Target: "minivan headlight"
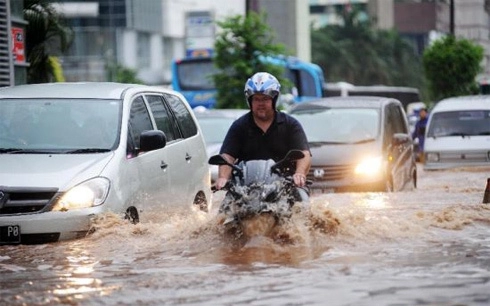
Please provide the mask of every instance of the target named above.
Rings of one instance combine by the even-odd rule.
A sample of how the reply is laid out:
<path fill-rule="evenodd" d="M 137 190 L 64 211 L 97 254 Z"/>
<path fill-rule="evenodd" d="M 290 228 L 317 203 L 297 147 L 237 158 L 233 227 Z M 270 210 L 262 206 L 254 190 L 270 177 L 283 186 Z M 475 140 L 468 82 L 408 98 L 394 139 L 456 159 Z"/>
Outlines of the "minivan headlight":
<path fill-rule="evenodd" d="M 70 189 L 62 196 L 58 200 L 53 206 L 52 211 L 66 211 L 76 209 L 87 208 L 100 205 L 106 200 L 110 186 L 110 181 L 106 178 L 102 177 L 98 177 L 84 182 Z"/>
<path fill-rule="evenodd" d="M 426 156 L 426 161 L 429 162 L 439 162 L 440 158 L 438 153 L 427 153 Z"/>
<path fill-rule="evenodd" d="M 357 164 L 355 170 L 355 174 L 359 175 L 374 176 L 380 174 L 382 171 L 382 166 L 383 166 L 381 157 L 370 157 L 372 158 L 367 158 L 363 160 Z"/>

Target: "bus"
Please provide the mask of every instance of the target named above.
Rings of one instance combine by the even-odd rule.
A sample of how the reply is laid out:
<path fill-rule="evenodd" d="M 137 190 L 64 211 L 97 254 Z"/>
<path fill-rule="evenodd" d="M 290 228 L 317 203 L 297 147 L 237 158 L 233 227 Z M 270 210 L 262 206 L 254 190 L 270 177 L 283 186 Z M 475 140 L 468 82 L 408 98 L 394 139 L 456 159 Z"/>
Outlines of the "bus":
<path fill-rule="evenodd" d="M 211 57 L 189 57 L 172 61 L 172 88 L 178 92 L 182 93 L 192 107 L 203 106 L 207 108 L 214 108 L 216 103 L 216 89 L 212 77 L 219 69 L 215 67 Z M 291 81 L 292 87 L 290 94 L 292 100 L 284 103 L 295 103 L 318 98 L 324 96 L 324 77 L 323 70 L 316 64 L 304 61 L 292 56 L 265 56 L 260 59 L 264 61 L 285 67 L 285 76 Z"/>

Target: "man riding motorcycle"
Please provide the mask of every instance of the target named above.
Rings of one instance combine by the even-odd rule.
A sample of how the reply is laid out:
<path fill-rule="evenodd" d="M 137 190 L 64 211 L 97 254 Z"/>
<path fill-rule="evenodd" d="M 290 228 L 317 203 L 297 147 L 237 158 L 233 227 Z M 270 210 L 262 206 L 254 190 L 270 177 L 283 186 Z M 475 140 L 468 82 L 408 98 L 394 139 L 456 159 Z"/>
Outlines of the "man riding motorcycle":
<path fill-rule="evenodd" d="M 236 120 L 229 129 L 222 145 L 220 153 L 229 163 L 234 164 L 240 161 L 259 160 L 271 159 L 278 162 L 291 150 L 300 150 L 304 153 L 304 157 L 294 162 L 291 166 L 291 173 L 294 183 L 297 187 L 297 200 L 302 201 L 308 200 L 308 188 L 306 184 L 306 176 L 311 164 L 311 156 L 306 135 L 300 123 L 290 115 L 276 110 L 276 105 L 280 92 L 280 84 L 274 76 L 265 72 L 258 72 L 248 79 L 245 85 L 244 92 L 249 107 L 251 111 Z M 224 188 L 231 176 L 232 168 L 225 165 L 220 165 L 218 178 L 215 183 L 215 188 L 218 190 Z"/>

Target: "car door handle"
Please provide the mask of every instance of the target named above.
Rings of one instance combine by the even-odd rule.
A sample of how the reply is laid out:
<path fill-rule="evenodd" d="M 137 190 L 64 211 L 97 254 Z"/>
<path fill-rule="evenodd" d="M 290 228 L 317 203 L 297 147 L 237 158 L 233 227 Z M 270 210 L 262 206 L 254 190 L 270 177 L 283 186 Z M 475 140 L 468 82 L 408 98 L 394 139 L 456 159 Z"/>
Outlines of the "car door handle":
<path fill-rule="evenodd" d="M 160 169 L 161 168 L 162 169 L 166 169 L 168 166 L 168 164 L 163 161 L 161 161 Z"/>
<path fill-rule="evenodd" d="M 186 154 L 185 160 L 187 161 L 191 160 L 192 156 L 187 153 Z"/>

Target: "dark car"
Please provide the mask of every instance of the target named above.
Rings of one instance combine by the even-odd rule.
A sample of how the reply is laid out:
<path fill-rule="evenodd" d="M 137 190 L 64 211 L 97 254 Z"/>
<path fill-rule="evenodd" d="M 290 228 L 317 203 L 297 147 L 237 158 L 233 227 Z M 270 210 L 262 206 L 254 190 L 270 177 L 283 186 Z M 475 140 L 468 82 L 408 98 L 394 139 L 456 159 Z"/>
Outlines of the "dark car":
<path fill-rule="evenodd" d="M 331 97 L 309 102 L 304 102 L 293 106 L 288 112 L 300 121 L 306 132 L 312 154 L 312 165 L 307 178 L 313 181 L 312 188 L 313 192 L 318 191 L 328 192 L 383 191 L 397 191 L 416 187 L 417 179 L 417 172 L 412 140 L 410 134 L 406 115 L 402 105 L 398 100 L 390 98 L 365 96 L 353 97 Z"/>
<path fill-rule="evenodd" d="M 230 126 L 235 120 L 249 111 L 248 109 L 207 109 L 203 107 L 194 108 L 194 112 L 202 131 L 206 145 L 207 153 L 209 157 L 218 154 L 222 144 Z M 211 181 L 214 183 L 218 176 L 218 166 L 214 165 L 210 165 Z"/>

